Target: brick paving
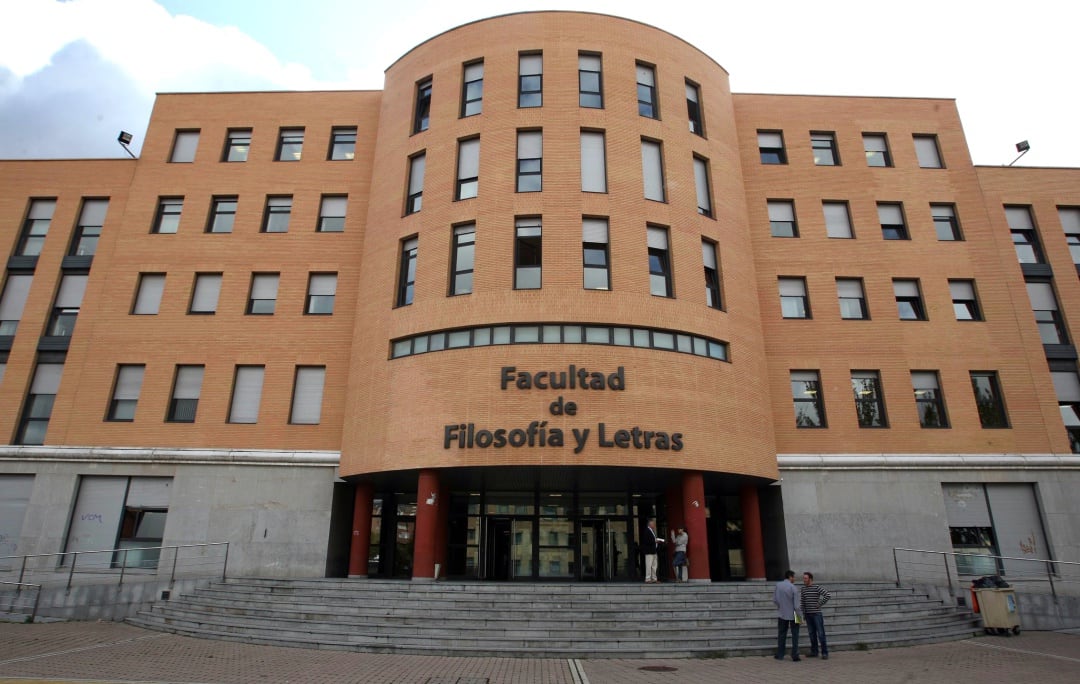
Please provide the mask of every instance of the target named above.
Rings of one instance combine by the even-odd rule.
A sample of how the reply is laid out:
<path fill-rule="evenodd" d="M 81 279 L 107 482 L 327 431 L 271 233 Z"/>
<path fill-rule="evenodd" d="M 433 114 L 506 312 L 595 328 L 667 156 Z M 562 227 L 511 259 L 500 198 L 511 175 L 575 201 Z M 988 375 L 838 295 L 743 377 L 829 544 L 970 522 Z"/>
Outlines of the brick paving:
<path fill-rule="evenodd" d="M 41 624 L 0 624 L 0 681 L 48 684 L 79 682 L 206 684 L 241 684 L 277 682 L 391 684 L 710 684 L 735 681 L 740 684 L 866 682 L 877 684 L 935 682 L 985 684 L 989 682 L 1055 684 L 1080 682 L 1080 633 L 1024 632 L 1014 637 L 986 637 L 915 647 L 834 653 L 828 661 L 806 658 L 798 663 L 757 656 L 720 659 L 673 659 L 669 660 L 609 659 L 570 661 L 562 659 L 475 658 L 370 654 L 284 648 L 199 639 L 149 631 L 118 622 L 66 622 Z"/>

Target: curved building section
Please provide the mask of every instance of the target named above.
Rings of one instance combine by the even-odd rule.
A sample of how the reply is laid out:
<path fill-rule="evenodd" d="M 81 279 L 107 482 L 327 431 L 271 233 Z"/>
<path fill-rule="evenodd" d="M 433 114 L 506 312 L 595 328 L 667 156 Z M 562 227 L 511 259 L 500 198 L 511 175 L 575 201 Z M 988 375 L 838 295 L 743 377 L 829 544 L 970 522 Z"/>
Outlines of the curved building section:
<path fill-rule="evenodd" d="M 632 490 L 644 467 L 666 470 L 650 485 L 656 494 L 687 471 L 707 473 L 718 488 L 725 474 L 775 479 L 777 474 L 759 314 L 736 134 L 727 73 L 705 54 L 669 33 L 625 19 L 583 13 L 543 12 L 498 17 L 458 27 L 415 47 L 387 70 L 364 251 L 341 473 L 389 483 L 399 472 L 423 469 L 471 469 L 467 482 L 484 480 L 484 468 L 511 466 L 571 467 L 569 478 L 581 484 L 582 467 L 608 467 L 607 487 Z M 541 489 L 542 470 L 520 488 Z"/>

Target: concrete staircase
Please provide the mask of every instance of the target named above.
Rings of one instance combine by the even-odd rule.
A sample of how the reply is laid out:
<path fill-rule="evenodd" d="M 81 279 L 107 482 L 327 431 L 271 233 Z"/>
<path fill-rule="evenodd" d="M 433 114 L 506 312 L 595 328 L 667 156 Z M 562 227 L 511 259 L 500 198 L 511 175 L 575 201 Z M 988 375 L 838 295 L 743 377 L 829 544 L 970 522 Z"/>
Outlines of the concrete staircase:
<path fill-rule="evenodd" d="M 720 657 L 771 653 L 775 647 L 776 625 L 771 583 L 657 584 L 509 583 L 318 579 L 310 580 L 229 579 L 169 601 L 161 601 L 127 621 L 137 626 L 185 635 L 267 645 L 388 653 L 567 658 L 641 657 L 646 658 Z M 889 582 L 826 584 L 834 597 L 824 611 L 830 651 L 907 645 L 967 638 L 978 632 L 976 616 Z M 800 635 L 801 651 L 808 651 L 805 628 Z"/>

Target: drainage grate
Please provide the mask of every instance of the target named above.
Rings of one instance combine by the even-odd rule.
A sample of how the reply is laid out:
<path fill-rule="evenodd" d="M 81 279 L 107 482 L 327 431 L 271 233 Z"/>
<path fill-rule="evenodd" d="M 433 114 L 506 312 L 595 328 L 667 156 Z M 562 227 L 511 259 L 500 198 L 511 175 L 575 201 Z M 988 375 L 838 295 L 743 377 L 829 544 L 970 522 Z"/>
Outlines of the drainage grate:
<path fill-rule="evenodd" d="M 670 666 L 662 665 L 649 665 L 640 667 L 639 670 L 653 672 L 673 672 L 678 670 L 678 668 Z"/>

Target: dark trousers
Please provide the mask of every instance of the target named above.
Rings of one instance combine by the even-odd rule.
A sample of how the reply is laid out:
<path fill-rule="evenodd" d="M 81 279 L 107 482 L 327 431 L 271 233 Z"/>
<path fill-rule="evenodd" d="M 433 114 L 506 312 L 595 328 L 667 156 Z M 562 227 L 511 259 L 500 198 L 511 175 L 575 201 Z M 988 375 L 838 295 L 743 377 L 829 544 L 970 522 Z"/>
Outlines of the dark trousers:
<path fill-rule="evenodd" d="M 799 655 L 798 647 L 799 633 L 799 625 L 793 620 L 786 620 L 778 618 L 777 623 L 778 628 L 777 649 L 775 658 L 781 660 L 784 658 L 786 649 L 787 633 L 790 627 L 792 638 L 792 659 L 798 659 Z"/>
<path fill-rule="evenodd" d="M 820 645 L 820 655 L 828 655 L 828 650 L 824 626 L 823 615 L 820 613 L 806 613 L 805 616 L 810 642 L 810 655 L 818 655 Z"/>

